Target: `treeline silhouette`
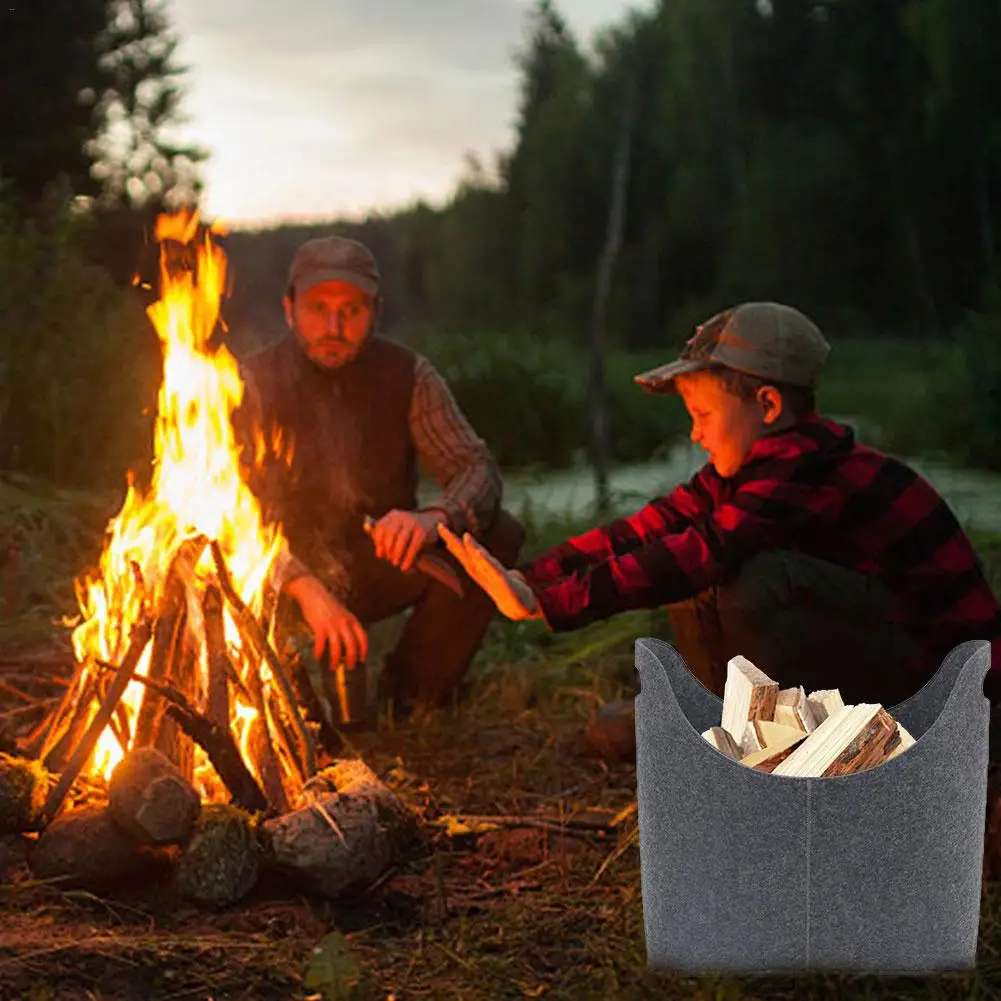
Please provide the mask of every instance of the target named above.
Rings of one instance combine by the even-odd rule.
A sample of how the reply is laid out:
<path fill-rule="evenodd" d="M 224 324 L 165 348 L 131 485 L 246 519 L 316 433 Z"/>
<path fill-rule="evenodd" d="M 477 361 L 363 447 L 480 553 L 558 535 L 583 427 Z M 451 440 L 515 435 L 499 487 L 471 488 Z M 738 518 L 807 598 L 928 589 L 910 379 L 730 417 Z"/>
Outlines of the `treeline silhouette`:
<path fill-rule="evenodd" d="M 405 210 L 351 224 L 341 221 L 231 234 L 224 240 L 233 275 L 224 336 L 239 355 L 281 334 L 285 273 L 296 246 L 314 234 L 338 232 L 364 239 L 376 253 L 385 276 L 385 329 L 425 349 L 450 377 L 461 403 L 507 465 L 567 465 L 588 445 L 587 353 L 598 263 L 607 234 L 616 149 L 626 128 L 629 155 L 621 249 L 616 258 L 604 321 L 614 453 L 619 460 L 643 458 L 684 429 L 680 416 L 648 402 L 629 382 L 636 365 L 672 353 L 696 322 L 744 298 L 776 298 L 810 312 L 835 341 L 898 338 L 904 353 L 931 342 L 952 346 L 923 402 L 929 447 L 946 447 L 958 461 L 1001 467 L 994 429 L 1001 423 L 997 211 L 1001 173 L 1001 67 L 995 49 L 1001 34 L 1001 0 L 663 0 L 612 24 L 588 48 L 572 35 L 554 3 L 542 0 L 532 9 L 519 55 L 520 87 L 515 133 L 509 149 L 469 158 L 464 178 L 445 205 L 414 204 Z M 151 246 L 140 237 L 171 191 L 144 173 L 148 198 L 140 204 L 104 191 L 102 203 L 72 215 L 52 209 L 79 191 L 69 181 L 44 211 L 9 184 L 7 221 L 0 235 L 0 362 L 7 381 L 24 385 L 0 406 L 0 465 L 77 483 L 117 475 L 147 433 L 132 417 L 155 391 L 156 343 L 142 319 L 121 319 L 140 301 L 129 285 L 135 271 L 149 268 Z M 0 80 L 22 102 L 28 87 L 53 86 L 60 64 L 48 65 L 43 83 L 13 74 L 4 61 Z M 51 177 L 74 177 L 65 141 L 73 122 L 47 126 L 68 166 Z M 0 167 L 7 178 L 14 147 L 0 118 Z M 83 447 L 53 444 L 60 426 L 89 443 Z M 49 258 L 58 251 L 79 263 L 55 268 Z M 71 93 L 81 78 L 69 75 L 59 93 Z M 101 277 L 70 278 L 93 265 Z M 168 74 L 177 110 L 179 79 Z"/>

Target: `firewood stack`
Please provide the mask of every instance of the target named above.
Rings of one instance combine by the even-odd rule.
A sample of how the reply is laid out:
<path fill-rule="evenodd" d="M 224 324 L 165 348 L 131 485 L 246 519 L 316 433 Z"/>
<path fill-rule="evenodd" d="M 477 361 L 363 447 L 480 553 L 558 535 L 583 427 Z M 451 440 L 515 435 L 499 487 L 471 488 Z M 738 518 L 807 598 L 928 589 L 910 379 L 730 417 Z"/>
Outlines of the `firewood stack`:
<path fill-rule="evenodd" d="M 913 737 L 878 704 L 845 705 L 837 689 L 806 693 L 802 686 L 784 689 L 743 656 L 735 656 L 729 663 L 724 695 L 721 725 L 711 727 L 701 735 L 718 751 L 748 767 L 771 774 L 804 777 L 831 777 L 865 771 L 897 756 L 914 743 Z"/>

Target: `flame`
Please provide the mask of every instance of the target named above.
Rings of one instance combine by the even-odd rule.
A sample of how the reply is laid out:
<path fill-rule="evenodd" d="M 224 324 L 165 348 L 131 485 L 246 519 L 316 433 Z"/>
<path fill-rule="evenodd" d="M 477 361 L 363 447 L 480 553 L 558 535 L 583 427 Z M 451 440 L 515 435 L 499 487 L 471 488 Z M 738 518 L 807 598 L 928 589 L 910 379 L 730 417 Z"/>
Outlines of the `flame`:
<path fill-rule="evenodd" d="M 145 494 L 130 480 L 123 506 L 110 525 L 97 573 L 76 582 L 82 617 L 71 636 L 77 660 L 88 673 L 123 660 L 132 628 L 146 608 L 161 601 L 169 567 L 183 542 L 199 535 L 217 541 L 229 568 L 235 590 L 256 616 L 262 613 L 267 580 L 282 540 L 279 526 L 264 524 L 259 504 L 241 474 L 239 452 L 231 418 L 242 399 L 244 389 L 236 361 L 225 346 L 211 346 L 226 275 L 225 254 L 211 240 L 218 227 L 200 227 L 197 213 L 186 210 L 159 218 L 155 235 L 161 246 L 162 297 L 147 309 L 161 343 L 163 366 L 159 395 L 152 483 Z M 133 735 L 145 688 L 132 680 L 121 700 L 127 727 L 105 727 L 85 772 L 108 779 L 126 751 L 115 732 Z M 248 754 L 259 714 L 230 686 L 230 728 L 249 768 L 258 777 L 253 756 Z M 269 670 L 244 647 L 228 606 L 224 612 L 224 628 L 230 660 L 246 681 L 250 672 L 258 672 L 266 692 L 270 679 Z M 215 574 L 211 553 L 206 547 L 187 585 L 188 622 L 193 635 L 202 636 L 201 605 L 194 598 Z M 215 799 L 224 791 L 203 751 L 195 747 L 195 783 L 204 799 Z M 194 692 L 188 692 L 194 704 L 203 706 L 209 680 L 205 643 L 200 641 Z M 180 246 L 197 267 L 179 267 L 168 249 Z M 152 640 L 141 655 L 136 674 L 144 677 L 150 666 Z"/>

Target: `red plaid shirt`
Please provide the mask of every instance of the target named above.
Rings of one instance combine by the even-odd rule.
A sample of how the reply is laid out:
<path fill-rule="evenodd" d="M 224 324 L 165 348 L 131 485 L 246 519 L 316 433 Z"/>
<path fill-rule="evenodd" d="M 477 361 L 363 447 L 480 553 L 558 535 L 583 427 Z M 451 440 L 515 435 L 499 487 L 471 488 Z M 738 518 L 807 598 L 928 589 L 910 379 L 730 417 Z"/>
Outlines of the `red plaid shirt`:
<path fill-rule="evenodd" d="M 1001 634 L 1001 611 L 970 542 L 947 505 L 930 484 L 903 463 L 855 441 L 852 429 L 815 415 L 790 428 L 758 439 L 736 476 L 723 479 L 708 463 L 692 479 L 631 515 L 573 538 L 540 557 L 524 570 L 550 628 L 567 631 L 624 611 L 681 602 L 724 579 L 753 554 L 773 548 L 799 552 L 866 574 L 877 575 L 895 599 L 896 618 L 936 668 L 954 647 L 965 640 L 989 640 L 996 650 Z"/>

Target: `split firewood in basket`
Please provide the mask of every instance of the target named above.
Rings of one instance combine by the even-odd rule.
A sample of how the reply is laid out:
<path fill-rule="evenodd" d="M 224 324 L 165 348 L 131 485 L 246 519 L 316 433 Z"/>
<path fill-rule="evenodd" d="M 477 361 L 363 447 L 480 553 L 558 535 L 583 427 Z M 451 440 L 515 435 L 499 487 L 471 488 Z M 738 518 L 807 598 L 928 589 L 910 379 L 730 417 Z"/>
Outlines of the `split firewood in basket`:
<path fill-rule="evenodd" d="M 774 715 L 774 722 L 796 728 L 806 733 L 810 732 L 815 729 L 819 722 L 806 694 L 802 686 L 781 690 L 778 694 Z"/>
<path fill-rule="evenodd" d="M 739 745 L 743 741 L 747 722 L 754 719 L 772 720 L 780 686 L 745 657 L 739 655 L 732 658 L 728 663 L 724 693 L 721 725 Z"/>
<path fill-rule="evenodd" d="M 901 738 L 897 724 L 880 704 L 864 704 L 842 707 L 829 716 L 782 762 L 775 769 L 773 774 L 779 775 L 813 777 L 830 777 L 862 771 L 886 760 L 889 754 L 899 745 Z"/>

